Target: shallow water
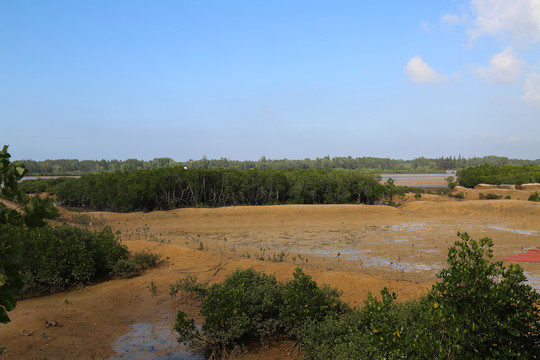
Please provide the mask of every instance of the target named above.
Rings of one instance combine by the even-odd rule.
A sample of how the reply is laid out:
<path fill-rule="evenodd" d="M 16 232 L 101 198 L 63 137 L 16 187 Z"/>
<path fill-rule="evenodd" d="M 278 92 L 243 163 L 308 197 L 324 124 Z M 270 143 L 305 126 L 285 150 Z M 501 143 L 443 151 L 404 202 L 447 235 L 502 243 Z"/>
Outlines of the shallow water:
<path fill-rule="evenodd" d="M 487 227 L 493 229 L 502 231 L 506 231 L 511 232 L 522 235 L 536 236 L 540 236 L 540 231 L 530 230 L 513 229 L 505 228 L 493 225 L 487 225 Z"/>
<path fill-rule="evenodd" d="M 194 360 L 205 359 L 199 354 L 192 354 L 186 350 L 184 346 L 176 341 L 176 335 L 171 325 L 163 322 L 159 323 L 138 323 L 131 325 L 132 330 L 125 335 L 119 338 L 112 347 L 116 354 L 108 359 L 115 360 L 119 359 L 130 360 L 142 360 L 146 359 L 159 360 Z"/>

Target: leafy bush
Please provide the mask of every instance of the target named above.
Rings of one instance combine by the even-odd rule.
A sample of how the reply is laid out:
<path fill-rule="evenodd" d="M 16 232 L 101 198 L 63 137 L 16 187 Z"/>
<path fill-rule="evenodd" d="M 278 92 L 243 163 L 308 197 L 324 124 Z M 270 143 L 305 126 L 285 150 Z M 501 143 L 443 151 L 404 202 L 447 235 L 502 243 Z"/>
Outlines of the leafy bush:
<path fill-rule="evenodd" d="M 425 312 L 422 319 L 424 327 L 419 333 L 420 340 L 417 344 L 428 358 L 516 358 L 531 359 L 540 357 L 540 295 L 526 283 L 522 268 L 518 264 L 505 268 L 501 261 L 493 261 L 492 240 L 486 237 L 477 241 L 470 239 L 467 233 L 459 234 L 460 239 L 448 252 L 448 268 L 441 271 L 438 275 L 439 281 L 421 301 L 431 311 Z"/>
<path fill-rule="evenodd" d="M 191 278 L 171 287 L 171 293 L 176 294 L 178 290 L 193 290 L 205 297 L 200 312 L 205 318 L 202 328 L 202 335 L 196 327 L 193 320 L 187 319 L 185 313 L 179 311 L 175 328 L 179 335 L 178 342 L 189 342 L 191 348 L 201 351 L 208 355 L 226 351 L 243 349 L 246 344 L 255 340 L 260 341 L 277 334 L 287 333 L 298 335 L 305 324 L 319 321 L 331 313 L 341 314 L 349 308 L 338 299 L 339 293 L 335 290 L 326 287 L 321 289 L 309 276 L 304 274 L 300 268 L 295 271 L 294 279 L 284 284 L 277 282 L 275 277 L 250 269 L 243 270 L 239 269 L 232 273 L 222 282 L 211 286 L 208 290 L 195 287 L 195 280 Z"/>
<path fill-rule="evenodd" d="M 501 199 L 501 197 L 502 196 L 498 195 L 492 193 L 488 193 L 483 197 L 488 200 L 493 199 Z"/>
<path fill-rule="evenodd" d="M 528 197 L 528 201 L 540 202 L 540 194 L 536 191 L 535 193 L 531 194 L 529 198 Z"/>
<path fill-rule="evenodd" d="M 111 274 L 117 276 L 124 278 L 130 278 L 138 276 L 141 274 L 141 267 L 136 264 L 132 259 L 119 259 L 114 265 Z"/>
<path fill-rule="evenodd" d="M 142 252 L 138 252 L 133 255 L 133 261 L 143 269 L 147 269 L 156 267 L 159 263 L 161 258 L 161 254 L 152 253 L 144 250 Z"/>
<path fill-rule="evenodd" d="M 28 277 L 29 292 L 54 292 L 78 284 L 85 284 L 96 278 L 108 275 L 112 272 L 117 260 L 127 258 L 127 249 L 112 232 L 110 228 L 106 226 L 101 232 L 93 232 L 72 226 L 64 225 L 53 228 L 49 226 L 39 228 L 15 227 L 9 227 L 9 235 L 23 242 L 23 256 L 18 265 L 19 269 Z"/>
<path fill-rule="evenodd" d="M 297 268 L 293 275 L 293 279 L 287 282 L 283 294 L 283 306 L 281 306 L 279 316 L 281 321 L 288 331 L 297 334 L 301 327 L 307 323 L 316 322 L 321 321 L 328 313 L 341 314 L 349 310 L 348 306 L 339 299 L 341 292 L 328 286 L 320 287 L 313 281 L 309 275 L 304 274 L 301 268 Z"/>
<path fill-rule="evenodd" d="M 274 276 L 257 272 L 252 269 L 235 271 L 221 283 L 215 284 L 209 289 L 201 309 L 201 314 L 206 318 L 202 327 L 204 332 L 212 341 L 214 346 L 231 348 L 242 347 L 250 339 L 262 339 L 275 333 L 280 328 L 279 315 L 279 309 L 282 302 L 282 291 L 281 286 L 276 280 Z"/>
<path fill-rule="evenodd" d="M 344 316 L 328 316 L 321 322 L 307 328 L 302 341 L 302 349 L 308 358 L 317 360 L 332 359 L 346 360 L 351 359 L 386 359 L 425 358 L 417 352 L 412 345 L 416 335 L 416 328 L 415 324 L 424 310 L 419 302 L 413 301 L 402 303 L 395 303 L 396 296 L 385 288 L 381 292 L 382 301 L 378 300 L 369 294 L 363 308 L 357 308 Z"/>

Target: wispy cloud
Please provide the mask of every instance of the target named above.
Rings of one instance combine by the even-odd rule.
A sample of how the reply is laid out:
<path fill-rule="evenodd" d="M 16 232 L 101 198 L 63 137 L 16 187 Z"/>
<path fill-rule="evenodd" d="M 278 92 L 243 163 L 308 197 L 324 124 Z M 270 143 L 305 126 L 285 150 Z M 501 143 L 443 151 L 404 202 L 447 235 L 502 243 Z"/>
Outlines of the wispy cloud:
<path fill-rule="evenodd" d="M 504 51 L 491 57 L 490 61 L 488 66 L 482 66 L 475 69 L 476 73 L 487 80 L 499 83 L 515 83 L 519 81 L 527 66 L 526 62 L 518 58 L 517 54 L 513 51 L 512 47 L 507 47 Z"/>
<path fill-rule="evenodd" d="M 424 62 L 420 56 L 416 55 L 408 61 L 405 71 L 408 78 L 413 82 L 422 84 L 435 83 L 443 82 L 448 81 L 448 77 L 444 75 L 439 74 L 425 62 Z"/>

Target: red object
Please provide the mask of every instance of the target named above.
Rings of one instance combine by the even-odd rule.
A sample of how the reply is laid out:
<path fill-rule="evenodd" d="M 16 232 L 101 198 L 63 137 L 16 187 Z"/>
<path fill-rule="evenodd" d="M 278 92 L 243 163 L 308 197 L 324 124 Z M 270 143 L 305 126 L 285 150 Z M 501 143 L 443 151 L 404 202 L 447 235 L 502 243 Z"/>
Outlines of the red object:
<path fill-rule="evenodd" d="M 502 259 L 502 261 L 523 262 L 540 262 L 540 248 L 538 247 L 532 249 L 528 249 L 528 253 L 522 253 L 507 257 Z"/>

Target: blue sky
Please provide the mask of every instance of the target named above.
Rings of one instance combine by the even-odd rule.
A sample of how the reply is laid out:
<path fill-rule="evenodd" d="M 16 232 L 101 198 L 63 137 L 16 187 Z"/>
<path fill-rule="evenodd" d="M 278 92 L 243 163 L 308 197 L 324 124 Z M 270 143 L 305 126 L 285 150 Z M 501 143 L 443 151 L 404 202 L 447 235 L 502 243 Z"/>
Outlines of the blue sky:
<path fill-rule="evenodd" d="M 237 159 L 280 158 L 300 159 L 327 156 L 370 156 L 398 158 L 495 155 L 527 159 L 540 159 L 540 0 L 400 1 L 79 1 L 20 1 L 0 2 L 0 143 L 9 145 L 13 158 L 41 160 L 49 158 L 110 159 L 169 157 L 179 161 L 204 157 Z"/>

